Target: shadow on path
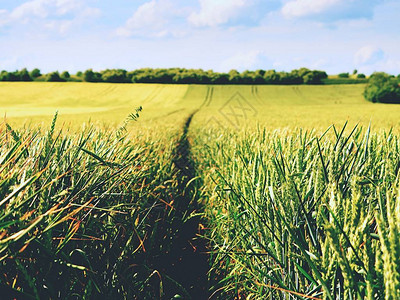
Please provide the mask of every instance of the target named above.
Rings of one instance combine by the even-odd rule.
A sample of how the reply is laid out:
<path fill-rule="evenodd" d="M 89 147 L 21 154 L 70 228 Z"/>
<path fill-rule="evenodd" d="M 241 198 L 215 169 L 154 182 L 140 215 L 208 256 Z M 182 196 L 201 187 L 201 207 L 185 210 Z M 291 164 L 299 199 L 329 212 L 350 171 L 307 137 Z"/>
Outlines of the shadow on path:
<path fill-rule="evenodd" d="M 199 193 L 199 188 L 202 184 L 201 179 L 196 177 L 196 170 L 191 155 L 190 148 L 190 144 L 187 137 L 190 124 L 193 117 L 197 111 L 195 111 L 186 119 L 181 134 L 178 138 L 173 154 L 172 163 L 173 161 L 173 186 L 172 190 L 174 199 L 174 214 L 171 219 L 168 230 L 172 239 L 170 249 L 164 254 L 160 255 L 156 264 L 164 274 L 168 276 L 168 280 L 164 281 L 164 295 L 163 299 L 170 299 L 174 297 L 178 299 L 208 299 L 208 275 L 209 267 L 206 241 L 199 237 L 202 219 L 200 214 L 202 211 L 202 206 L 198 203 Z"/>

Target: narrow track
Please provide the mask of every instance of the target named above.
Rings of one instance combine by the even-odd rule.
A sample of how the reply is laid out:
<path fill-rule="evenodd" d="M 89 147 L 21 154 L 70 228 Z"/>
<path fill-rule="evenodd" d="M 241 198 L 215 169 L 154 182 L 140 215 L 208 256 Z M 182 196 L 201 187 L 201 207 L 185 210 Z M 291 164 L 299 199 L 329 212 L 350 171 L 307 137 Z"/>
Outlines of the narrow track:
<path fill-rule="evenodd" d="M 211 103 L 213 97 L 214 91 L 214 87 L 210 86 L 208 86 L 207 89 L 205 98 L 200 108 L 204 107 L 208 107 Z"/>
<path fill-rule="evenodd" d="M 258 103 L 262 104 L 262 100 L 260 96 L 259 97 L 258 86 L 254 85 L 252 85 L 251 89 L 251 93 L 254 98 L 255 98 Z"/>
<path fill-rule="evenodd" d="M 176 286 L 170 283 L 165 285 L 165 299 L 169 299 L 177 294 L 181 296 L 185 299 L 208 299 L 208 275 L 209 267 L 207 251 L 207 244 L 205 240 L 199 237 L 199 228 L 202 220 L 199 214 L 202 210 L 200 203 L 198 203 L 198 188 L 202 183 L 200 178 L 196 178 L 196 171 L 191 156 L 190 144 L 188 138 L 188 133 L 191 121 L 198 109 L 188 116 L 183 125 L 181 133 L 177 140 L 172 160 L 173 164 L 174 200 L 175 215 L 171 223 L 171 231 L 174 232 L 174 238 L 172 242 L 172 246 L 168 255 L 162 258 L 163 270 L 167 276 L 183 287 L 176 294 Z"/>

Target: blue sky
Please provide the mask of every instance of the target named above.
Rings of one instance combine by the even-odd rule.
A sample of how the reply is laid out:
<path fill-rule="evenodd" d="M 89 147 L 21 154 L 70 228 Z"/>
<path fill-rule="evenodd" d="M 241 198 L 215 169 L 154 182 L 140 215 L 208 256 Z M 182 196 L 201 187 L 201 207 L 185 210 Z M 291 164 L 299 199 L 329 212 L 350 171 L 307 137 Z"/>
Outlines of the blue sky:
<path fill-rule="evenodd" d="M 55 70 L 75 72 L 89 68 L 100 70 L 107 68 L 123 68 L 129 70 L 144 67 L 178 67 L 212 69 L 219 71 L 254 69 L 272 69 L 288 71 L 300 67 L 325 70 L 330 74 L 342 72 L 351 72 L 355 69 L 367 74 L 377 71 L 385 71 L 396 75 L 400 73 L 400 0 L 150 0 L 112 0 L 0 0 L 0 69 L 13 70 L 25 67 L 31 69 L 37 67 L 46 72 Z"/>

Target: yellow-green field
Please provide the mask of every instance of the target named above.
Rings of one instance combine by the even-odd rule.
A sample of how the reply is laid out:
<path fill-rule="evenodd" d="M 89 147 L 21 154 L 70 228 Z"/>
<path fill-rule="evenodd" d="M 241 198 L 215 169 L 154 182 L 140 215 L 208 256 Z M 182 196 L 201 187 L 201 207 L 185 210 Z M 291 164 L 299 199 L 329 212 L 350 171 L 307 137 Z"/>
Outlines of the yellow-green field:
<path fill-rule="evenodd" d="M 223 86 L 191 85 L 132 84 L 82 83 L 0 83 L 0 101 L 1 113 L 6 115 L 10 124 L 49 122 L 57 109 L 61 121 L 74 126 L 90 119 L 96 123 L 111 125 L 119 124 L 135 107 L 142 106 L 141 125 L 168 122 L 184 119 L 192 110 L 200 109 L 194 120 L 197 125 L 215 124 L 225 127 L 241 127 L 258 123 L 268 128 L 291 128 L 295 127 L 321 129 L 326 128 L 332 124 L 342 124 L 346 121 L 353 125 L 357 123 L 367 125 L 371 121 L 374 129 L 395 127 L 399 125 L 400 107 L 395 105 L 375 104 L 365 101 L 362 94 L 365 85 L 287 86 L 241 86 L 229 85 Z"/>
<path fill-rule="evenodd" d="M 182 101 L 188 87 L 176 85 L 172 86 L 138 84 L 138 85 L 113 84 L 63 83 L 0 83 L 0 102 L 2 113 L 7 115 L 8 121 L 14 124 L 45 122 L 49 122 L 56 111 L 59 112 L 60 121 L 75 126 L 80 123 L 86 122 L 90 119 L 95 123 L 110 125 L 117 125 L 131 112 L 138 106 L 142 106 L 144 110 L 141 116 L 143 122 L 157 120 L 166 115 L 178 113 L 175 111 L 184 109 L 186 104 Z"/>
<path fill-rule="evenodd" d="M 400 106 L 369 103 L 362 97 L 364 85 L 288 86 L 183 85 L 80 83 L 0 83 L 0 112 L 6 116 L 0 127 L 0 299 L 308 299 L 321 300 L 370 299 L 398 299 L 400 288 L 400 149 L 399 124 Z M 137 123 L 135 109 L 140 105 L 143 109 Z"/>

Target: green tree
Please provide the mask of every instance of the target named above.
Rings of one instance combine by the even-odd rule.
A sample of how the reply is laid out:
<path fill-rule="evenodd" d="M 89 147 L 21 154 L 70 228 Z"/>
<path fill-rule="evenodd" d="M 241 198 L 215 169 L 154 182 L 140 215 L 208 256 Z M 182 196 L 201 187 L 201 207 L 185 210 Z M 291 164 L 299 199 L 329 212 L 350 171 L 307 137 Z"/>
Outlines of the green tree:
<path fill-rule="evenodd" d="M 5 77 L 5 81 L 12 81 L 12 82 L 16 81 L 20 81 L 20 79 L 19 72 L 17 71 L 13 72 L 8 72 L 6 76 Z"/>
<path fill-rule="evenodd" d="M 229 82 L 229 75 L 225 73 L 214 73 L 214 75 L 211 79 L 211 82 L 214 84 L 228 84 Z"/>
<path fill-rule="evenodd" d="M 274 70 L 269 70 L 264 73 L 264 77 L 265 83 L 270 84 L 278 84 L 280 82 L 281 78 L 281 74 L 277 72 Z"/>
<path fill-rule="evenodd" d="M 101 82 L 102 80 L 101 74 L 97 72 L 95 72 L 91 69 L 89 69 L 85 71 L 83 75 L 83 80 L 87 82 Z"/>
<path fill-rule="evenodd" d="M 126 83 L 130 82 L 130 81 L 127 75 L 127 71 L 122 69 L 107 69 L 101 73 L 101 77 L 102 81 L 106 82 L 117 83 Z"/>
<path fill-rule="evenodd" d="M 35 79 L 41 76 L 42 75 L 40 70 L 38 68 L 34 68 L 36 69 L 33 69 L 30 73 L 31 78 L 34 79 Z"/>
<path fill-rule="evenodd" d="M 266 72 L 267 71 L 259 69 L 255 71 L 253 76 L 254 80 L 253 78 L 255 84 L 264 84 L 265 82 L 264 76 Z"/>
<path fill-rule="evenodd" d="M 240 73 L 236 70 L 230 70 L 228 74 L 229 76 L 229 82 L 233 84 L 236 84 L 240 82 Z"/>
<path fill-rule="evenodd" d="M 398 81 L 395 77 L 385 73 L 381 72 L 377 72 L 372 74 L 364 91 L 364 96 L 367 100 L 372 102 L 387 103 L 400 103 L 400 86 Z"/>
<path fill-rule="evenodd" d="M 25 67 L 24 69 L 23 69 L 18 72 L 20 82 L 21 81 L 32 81 L 32 79 L 29 73 Z"/>
<path fill-rule="evenodd" d="M 296 69 L 291 71 L 290 74 L 291 75 L 294 82 L 293 84 L 300 84 L 304 83 L 304 77 L 310 72 L 312 72 L 309 69 L 305 68 L 299 68 L 301 69 Z"/>
<path fill-rule="evenodd" d="M 0 81 L 8 81 L 8 72 L 6 70 L 2 70 L 0 73 Z"/>
<path fill-rule="evenodd" d="M 48 73 L 46 76 L 46 81 L 51 82 L 63 82 L 66 80 L 62 78 L 61 77 L 58 71 L 56 71 L 54 72 Z"/>
<path fill-rule="evenodd" d="M 246 70 L 241 73 L 241 78 L 240 83 L 243 84 L 253 84 L 254 82 L 254 72 L 248 71 L 250 70 Z"/>
<path fill-rule="evenodd" d="M 326 79 L 327 77 L 327 73 L 323 71 L 320 71 L 314 70 L 307 73 L 303 76 L 303 82 L 306 84 L 321 84 L 323 79 Z"/>
<path fill-rule="evenodd" d="M 61 75 L 61 79 L 62 78 L 66 80 L 70 79 L 70 75 L 68 71 L 64 71 Z"/>
<path fill-rule="evenodd" d="M 288 84 L 299 84 L 303 83 L 303 79 L 301 77 L 295 76 L 291 73 L 285 72 L 279 72 L 279 79 L 278 83 L 281 84 L 285 85 Z"/>

